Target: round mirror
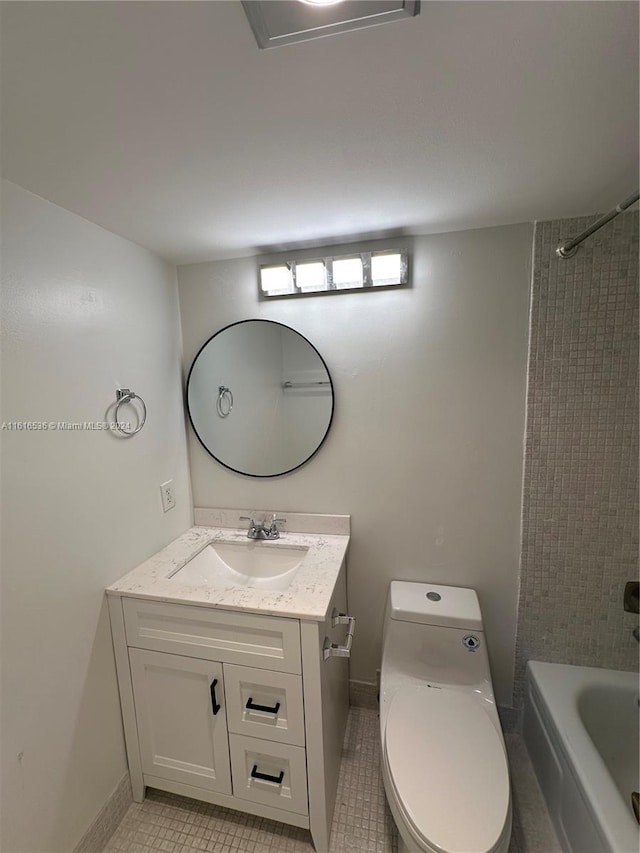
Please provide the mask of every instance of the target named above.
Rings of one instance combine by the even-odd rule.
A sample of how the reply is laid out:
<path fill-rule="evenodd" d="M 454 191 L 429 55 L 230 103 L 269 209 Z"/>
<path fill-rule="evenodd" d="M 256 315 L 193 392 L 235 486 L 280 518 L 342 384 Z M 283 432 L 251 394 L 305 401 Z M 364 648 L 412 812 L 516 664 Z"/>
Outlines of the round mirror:
<path fill-rule="evenodd" d="M 265 320 L 246 320 L 225 327 L 206 342 L 195 357 L 187 381 L 187 405 L 191 424 L 199 441 L 218 462 L 236 472 L 255 477 L 272 477 L 287 473 L 301 466 L 315 454 L 325 439 L 332 421 L 334 402 L 332 381 L 324 361 L 313 345 L 299 333 L 281 323 Z"/>

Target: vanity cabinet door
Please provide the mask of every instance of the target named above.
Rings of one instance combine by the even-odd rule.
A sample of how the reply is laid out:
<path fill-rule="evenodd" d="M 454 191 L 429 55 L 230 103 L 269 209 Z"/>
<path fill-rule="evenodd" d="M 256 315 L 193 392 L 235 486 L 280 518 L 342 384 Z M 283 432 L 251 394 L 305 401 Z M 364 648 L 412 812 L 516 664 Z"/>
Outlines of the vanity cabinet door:
<path fill-rule="evenodd" d="M 230 762 L 226 718 L 222 664 L 214 662 L 141 649 L 130 649 L 129 653 L 142 766 L 145 783 L 153 786 L 153 777 L 182 783 L 220 793 L 231 794 Z"/>

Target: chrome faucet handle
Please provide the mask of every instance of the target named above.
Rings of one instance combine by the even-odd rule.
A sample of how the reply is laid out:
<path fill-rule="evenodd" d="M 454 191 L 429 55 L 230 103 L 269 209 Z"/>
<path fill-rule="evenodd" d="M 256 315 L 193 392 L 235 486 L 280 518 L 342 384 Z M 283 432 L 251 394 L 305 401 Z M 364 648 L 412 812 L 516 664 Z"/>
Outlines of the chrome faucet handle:
<path fill-rule="evenodd" d="M 263 524 L 257 524 L 253 518 L 245 516 L 241 516 L 240 519 L 249 521 L 249 525 L 247 531 L 247 537 L 251 540 L 255 540 L 261 537 L 263 533 L 264 529 Z"/>
<path fill-rule="evenodd" d="M 266 533 L 269 538 L 276 539 L 280 537 L 280 531 L 278 525 L 286 522 L 286 518 L 277 518 L 274 512 L 272 516 L 270 524 L 268 528 L 266 526 L 266 520 L 264 526 L 266 530 Z"/>

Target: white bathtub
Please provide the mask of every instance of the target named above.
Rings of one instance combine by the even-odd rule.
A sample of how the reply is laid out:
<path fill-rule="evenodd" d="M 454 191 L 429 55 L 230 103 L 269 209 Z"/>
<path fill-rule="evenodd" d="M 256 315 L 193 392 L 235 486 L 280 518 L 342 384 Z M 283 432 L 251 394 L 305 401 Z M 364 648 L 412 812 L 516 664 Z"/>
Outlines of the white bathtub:
<path fill-rule="evenodd" d="M 632 673 L 531 661 L 528 665 L 523 735 L 561 845 L 567 853 L 639 853 L 639 828 L 631 806 L 631 791 L 639 791 L 638 714 L 638 675 Z"/>

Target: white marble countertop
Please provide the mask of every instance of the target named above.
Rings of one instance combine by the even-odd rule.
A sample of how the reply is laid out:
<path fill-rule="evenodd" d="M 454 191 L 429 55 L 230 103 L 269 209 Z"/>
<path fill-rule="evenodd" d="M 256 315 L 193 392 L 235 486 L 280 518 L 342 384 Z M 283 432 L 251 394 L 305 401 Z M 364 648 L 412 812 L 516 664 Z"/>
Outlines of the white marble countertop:
<path fill-rule="evenodd" d="M 179 570 L 210 543 L 217 541 L 236 543 L 247 543 L 246 530 L 198 526 L 191 528 L 160 551 L 139 565 L 107 589 L 107 595 L 140 598 L 278 616 L 291 617 L 315 621 L 324 621 L 337 578 L 348 547 L 349 535 L 297 533 L 284 532 L 276 543 L 283 546 L 302 547 L 308 550 L 289 587 L 282 591 L 222 585 L 190 584 L 180 579 Z M 264 542 L 266 548 L 272 543 Z"/>

